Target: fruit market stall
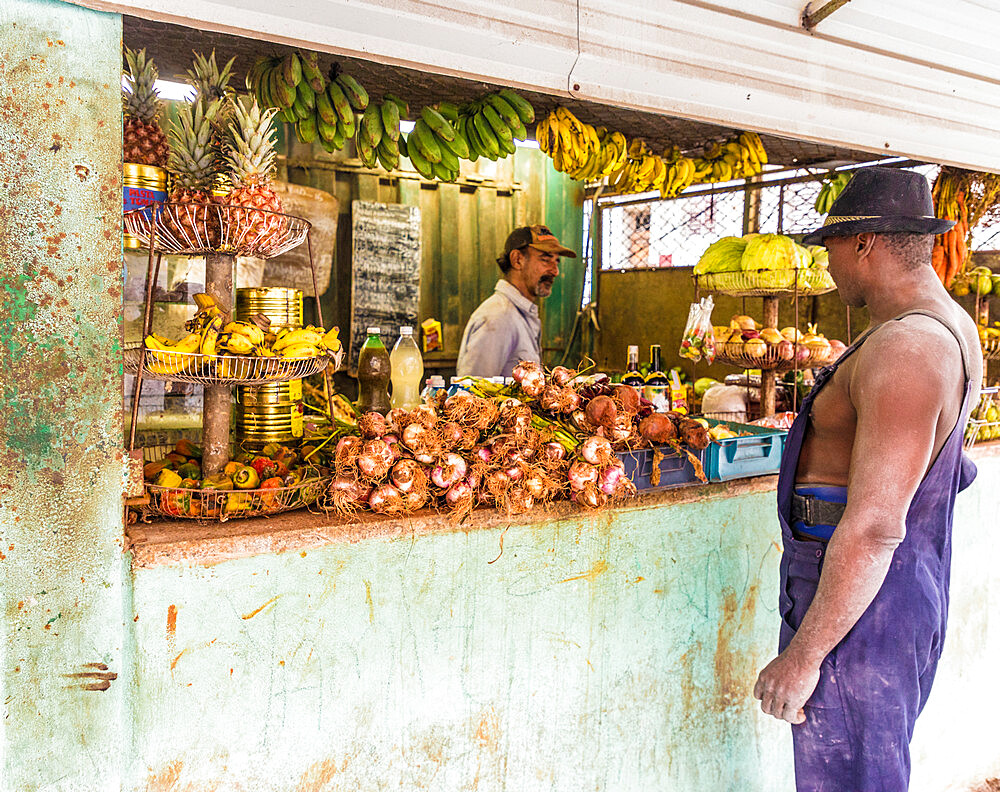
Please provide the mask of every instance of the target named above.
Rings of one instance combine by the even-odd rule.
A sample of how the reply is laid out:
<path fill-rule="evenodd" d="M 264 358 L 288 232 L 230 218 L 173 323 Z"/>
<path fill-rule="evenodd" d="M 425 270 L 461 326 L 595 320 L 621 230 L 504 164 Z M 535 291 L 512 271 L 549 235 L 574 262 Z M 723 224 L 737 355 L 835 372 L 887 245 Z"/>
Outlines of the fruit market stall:
<path fill-rule="evenodd" d="M 405 173 L 413 194 L 473 195 L 476 178 L 511 166 L 510 144 L 529 126 L 500 86 L 369 64 L 357 41 L 326 43 L 319 59 L 325 95 L 314 87 L 310 49 L 192 30 L 170 45 L 172 25 L 154 24 L 152 38 L 128 35 L 127 176 L 136 180 L 126 243 L 148 254 L 139 347 L 121 349 L 118 82 L 122 18 L 61 3 L 12 0 L 2 10 L 20 68 L 4 70 L 4 121 L 16 129 L 0 168 L 11 189 L 0 200 L 3 216 L 16 220 L 4 256 L 5 345 L 14 353 L 4 369 L 8 470 L 0 506 L 8 632 L 4 657 L 6 680 L 5 788 L 363 789 L 373 778 L 399 788 L 714 788 L 769 789 L 792 776 L 785 730 L 761 716 L 745 691 L 775 646 L 777 554 L 771 475 L 781 436 L 649 407 L 641 395 L 586 370 L 524 367 L 515 383 L 472 382 L 397 414 L 357 414 L 322 381 L 337 362 L 334 328 L 295 289 L 232 284 L 239 246 L 256 238 L 264 265 L 284 234 L 299 237 L 308 226 L 270 195 L 267 115 L 285 113 L 283 132 L 301 156 L 290 175 L 315 172 L 328 144 L 376 200 Z M 561 105 L 595 126 L 578 151 L 573 120 L 557 113 L 561 163 L 582 174 L 596 167 L 625 186 L 674 189 L 761 165 L 754 136 L 728 126 L 681 123 L 565 97 L 518 91 L 542 121 Z M 972 697 L 963 681 L 993 666 L 977 561 L 995 556 L 995 536 L 978 530 L 956 554 L 955 611 L 982 627 L 939 674 L 946 706 L 924 718 L 937 732 L 962 736 L 954 754 L 972 765 L 991 748 L 987 729 L 944 729 L 990 701 L 990 691 Z M 205 430 L 164 445 L 145 443 L 147 482 L 121 549 L 122 436 L 143 428 L 123 419 L 119 386 L 123 359 L 139 379 L 208 389 L 195 408 Z M 149 305 L 165 244 L 182 258 L 205 255 L 207 279 L 176 311 L 190 327 L 166 329 Z M 151 60 L 179 78 L 195 48 L 203 101 L 162 111 L 159 135 Z M 958 523 L 973 526 L 988 509 L 998 476 L 989 443 L 973 450 L 981 461 L 981 484 L 966 496 Z M 764 135 L 761 141 L 774 162 L 857 154 L 843 144 L 821 145 Z M 210 100 L 228 96 L 225 73 L 234 54 L 232 92 L 252 72 L 251 94 L 213 112 Z M 470 220 L 465 208 L 441 214 L 429 247 L 448 246 L 445 230 Z M 425 282 L 444 305 L 450 279 L 437 273 Z M 304 422 L 298 410 L 309 397 L 324 419 Z M 569 215 L 579 210 L 568 193 L 547 197 Z M 344 73 L 374 92 L 366 108 Z M 407 104 L 414 129 L 393 134 Z M 450 148 L 462 136 L 477 167 Z M 212 58 L 205 38 L 235 47 Z M 288 440 L 259 442 L 278 429 Z"/>

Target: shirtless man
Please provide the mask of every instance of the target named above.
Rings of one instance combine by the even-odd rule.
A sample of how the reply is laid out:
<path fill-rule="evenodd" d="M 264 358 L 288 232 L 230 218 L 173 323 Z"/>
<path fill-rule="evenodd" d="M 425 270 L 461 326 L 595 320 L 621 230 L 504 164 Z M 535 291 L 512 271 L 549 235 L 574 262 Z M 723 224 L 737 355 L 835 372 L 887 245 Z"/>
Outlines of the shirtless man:
<path fill-rule="evenodd" d="M 976 468 L 962 453 L 963 430 L 983 376 L 976 324 L 946 293 L 930 265 L 934 236 L 954 224 L 936 219 L 926 178 L 905 170 L 871 168 L 858 171 L 833 206 L 824 226 L 806 239 L 827 246 L 830 272 L 846 305 L 868 307 L 872 325 L 835 364 L 821 371 L 788 436 L 778 488 L 778 507 L 784 547 L 781 563 L 779 655 L 761 671 L 753 691 L 764 712 L 792 724 L 797 792 L 904 792 L 909 784 L 909 743 L 916 718 L 927 699 L 944 638 L 947 615 L 951 529 L 955 494 L 972 482 Z"/>

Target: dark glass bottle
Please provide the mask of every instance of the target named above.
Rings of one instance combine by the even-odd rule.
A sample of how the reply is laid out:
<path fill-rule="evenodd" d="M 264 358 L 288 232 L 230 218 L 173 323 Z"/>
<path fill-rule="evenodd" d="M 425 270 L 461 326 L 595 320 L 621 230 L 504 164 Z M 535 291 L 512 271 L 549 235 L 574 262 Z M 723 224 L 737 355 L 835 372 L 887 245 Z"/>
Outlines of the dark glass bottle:
<path fill-rule="evenodd" d="M 641 390 L 645 384 L 644 379 L 639 371 L 639 363 L 638 346 L 630 344 L 627 348 L 627 357 L 626 372 L 622 379 L 622 383 L 635 387 Z"/>
<path fill-rule="evenodd" d="M 659 412 L 667 412 L 669 408 L 668 386 L 669 382 L 661 367 L 661 345 L 650 345 L 650 372 L 645 379 L 643 395 L 654 404 L 654 409 Z"/>
<path fill-rule="evenodd" d="M 356 408 L 359 414 L 367 412 L 378 412 L 384 415 L 392 408 L 388 390 L 391 378 L 391 368 L 389 355 L 380 337 L 380 328 L 370 326 L 367 330 L 368 335 L 359 355 L 358 368 L 359 394 Z"/>

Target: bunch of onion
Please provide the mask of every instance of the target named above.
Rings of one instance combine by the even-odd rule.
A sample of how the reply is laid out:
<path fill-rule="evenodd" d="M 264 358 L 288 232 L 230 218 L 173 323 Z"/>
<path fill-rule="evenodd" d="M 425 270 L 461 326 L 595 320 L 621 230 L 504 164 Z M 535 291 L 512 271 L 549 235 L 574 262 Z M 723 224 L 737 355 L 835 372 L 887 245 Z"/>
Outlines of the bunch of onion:
<path fill-rule="evenodd" d="M 570 387 L 561 387 L 551 383 L 543 391 L 539 399 L 539 403 L 542 409 L 552 413 L 569 415 L 580 408 L 582 401 L 578 393 Z"/>
<path fill-rule="evenodd" d="M 539 398 L 546 387 L 545 374 L 540 364 L 532 361 L 521 361 L 513 369 L 512 376 L 526 396 L 530 398 Z"/>
<path fill-rule="evenodd" d="M 371 485 L 361 481 L 351 475 L 337 475 L 331 483 L 325 495 L 322 506 L 327 509 L 331 509 L 342 515 L 352 515 L 359 509 L 367 505 L 372 489 Z"/>
<path fill-rule="evenodd" d="M 348 435 L 339 440 L 334 453 L 334 463 L 335 471 L 338 476 L 351 477 L 357 475 L 357 459 L 364 444 L 360 437 L 353 435 Z"/>
<path fill-rule="evenodd" d="M 421 508 L 427 503 L 429 496 L 429 478 L 425 467 L 412 458 L 404 458 L 395 463 L 389 474 L 389 481 L 401 494 L 404 510 L 410 512 Z"/>
<path fill-rule="evenodd" d="M 606 505 L 609 499 L 621 499 L 635 493 L 635 487 L 625 474 L 624 465 L 614 452 L 611 441 L 604 437 L 594 435 L 584 439 L 578 450 L 579 456 L 570 466 L 567 476 L 574 500 L 587 508 L 596 509 Z"/>
<path fill-rule="evenodd" d="M 490 398 L 481 397 L 465 391 L 459 391 L 445 401 L 442 408 L 444 416 L 447 420 L 456 422 L 466 429 L 488 430 L 497 420 L 499 409 L 494 400 Z"/>
<path fill-rule="evenodd" d="M 355 464 L 360 478 L 365 481 L 375 484 L 381 482 L 387 475 L 397 458 L 390 444 L 379 437 L 365 442 L 357 456 Z"/>
<path fill-rule="evenodd" d="M 381 438 L 390 430 L 385 416 L 377 412 L 367 412 L 360 416 L 358 423 L 358 430 L 362 438 L 366 439 Z"/>
<path fill-rule="evenodd" d="M 436 418 L 431 421 L 425 420 L 423 416 L 417 416 L 417 420 L 411 421 L 402 431 L 400 438 L 401 444 L 407 448 L 418 462 L 428 465 L 434 462 L 441 449 L 441 438 L 436 426 Z"/>
<path fill-rule="evenodd" d="M 386 416 L 387 431 L 399 435 L 402 431 L 412 420 L 410 411 L 402 408 L 393 408 Z"/>

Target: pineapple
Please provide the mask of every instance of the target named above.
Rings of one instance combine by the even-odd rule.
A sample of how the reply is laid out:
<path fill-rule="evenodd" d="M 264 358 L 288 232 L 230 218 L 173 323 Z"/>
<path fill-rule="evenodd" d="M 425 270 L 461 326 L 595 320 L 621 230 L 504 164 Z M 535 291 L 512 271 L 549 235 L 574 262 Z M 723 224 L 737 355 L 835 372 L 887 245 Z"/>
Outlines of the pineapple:
<path fill-rule="evenodd" d="M 212 202 L 211 190 L 217 170 L 216 155 L 212 148 L 212 123 L 217 116 L 221 103 L 217 100 L 209 102 L 200 98 L 194 102 L 183 104 L 179 109 L 177 123 L 171 126 L 169 168 L 174 177 L 174 186 L 169 198 L 170 203 L 175 205 L 165 216 L 166 228 L 174 235 L 183 247 L 192 248 L 216 247 L 219 239 L 219 211 L 204 205 Z"/>
<path fill-rule="evenodd" d="M 233 122 L 230 126 L 227 160 L 233 187 L 226 198 L 230 206 L 239 208 L 229 210 L 229 235 L 231 243 L 240 247 L 250 246 L 259 249 L 266 249 L 275 245 L 286 231 L 285 218 L 279 214 L 282 210 L 280 199 L 270 186 L 275 166 L 275 141 L 272 120 L 276 112 L 275 108 L 261 109 L 255 99 L 241 98 L 233 103 Z"/>
<path fill-rule="evenodd" d="M 192 67 L 186 73 L 187 82 L 195 89 L 197 97 L 207 102 L 218 102 L 219 106 L 215 118 L 211 121 L 212 129 L 211 147 L 215 155 L 215 170 L 212 188 L 222 193 L 228 192 L 230 186 L 225 161 L 225 143 L 226 131 L 232 121 L 232 104 L 236 91 L 228 84 L 232 78 L 232 67 L 236 57 L 232 58 L 219 70 L 214 49 L 208 58 L 195 51 Z"/>
<path fill-rule="evenodd" d="M 129 72 L 127 77 L 131 90 L 123 90 L 124 119 L 123 158 L 125 162 L 166 168 L 168 155 L 167 139 L 159 124 L 161 105 L 153 87 L 158 75 L 153 59 L 147 59 L 145 49 L 137 52 L 126 47 L 125 56 Z"/>

